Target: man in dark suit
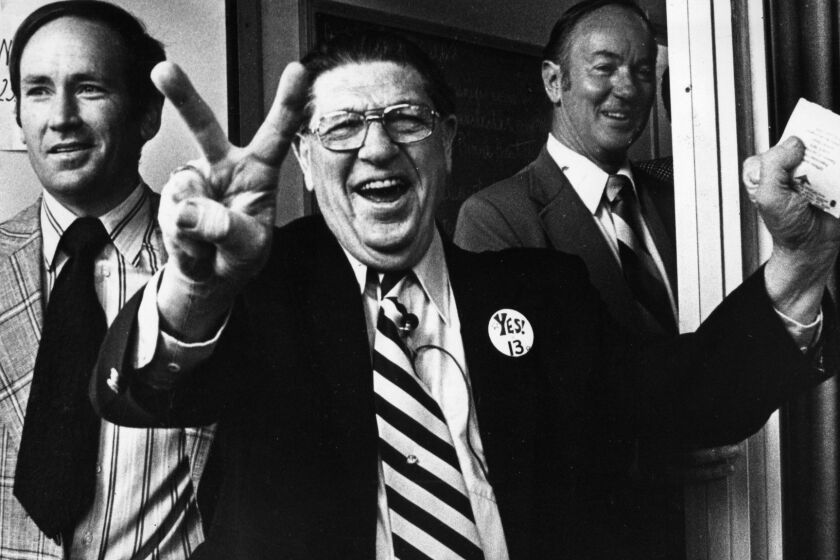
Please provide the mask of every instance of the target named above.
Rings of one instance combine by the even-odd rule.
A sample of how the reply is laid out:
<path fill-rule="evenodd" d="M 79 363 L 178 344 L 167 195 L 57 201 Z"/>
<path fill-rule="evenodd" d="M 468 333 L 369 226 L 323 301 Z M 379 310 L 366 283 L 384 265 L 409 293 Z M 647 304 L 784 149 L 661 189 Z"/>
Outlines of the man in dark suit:
<path fill-rule="evenodd" d="M 629 162 L 627 152 L 645 128 L 655 95 L 657 50 L 652 26 L 642 10 L 631 0 L 586 0 L 568 9 L 555 24 L 543 54 L 542 74 L 545 90 L 553 106 L 551 133 L 537 159 L 517 174 L 476 193 L 462 204 L 454 238 L 457 245 L 472 251 L 495 250 L 513 247 L 547 247 L 582 257 L 589 271 L 590 277 L 617 323 L 647 338 L 676 333 L 677 283 L 673 179 L 665 180 Z M 592 483 L 605 501 L 618 507 L 612 528 L 606 521 L 612 508 L 594 501 L 593 518 L 606 522 L 601 541 L 606 549 L 611 539 L 623 558 L 683 558 L 682 486 L 664 473 L 711 478 L 732 472 L 728 461 L 738 455 L 737 446 L 681 453 L 683 442 L 613 440 L 614 448 L 604 452 L 625 458 L 626 468 L 607 473 Z M 627 185 L 634 204 L 622 203 L 621 184 Z"/>
<path fill-rule="evenodd" d="M 106 418 L 129 425 L 183 425 L 218 418 L 223 477 L 216 515 L 200 558 L 586 558 L 588 546 L 577 531 L 578 475 L 590 466 L 592 419 L 620 430 L 669 430 L 714 442 L 735 440 L 760 427 L 785 396 L 834 372 L 835 347 L 813 343 L 819 331 L 835 328 L 819 312 L 825 281 L 840 240 L 837 224 L 796 197 L 787 172 L 802 156 L 802 145 L 793 141 L 766 154 L 747 175 L 782 249 L 693 335 L 648 345 L 613 327 L 578 257 L 530 250 L 477 254 L 463 251 L 441 237 L 434 225 L 434 208 L 448 175 L 455 122 L 452 92 L 424 53 L 402 38 L 374 34 L 330 39 L 283 73 L 274 107 L 249 147 L 230 147 L 206 106 L 174 64 L 160 64 L 152 75 L 160 89 L 175 102 L 205 155 L 174 174 L 162 193 L 160 220 L 171 259 L 140 297 L 129 303 L 106 339 L 91 388 L 97 407 Z M 308 188 L 315 193 L 323 213 L 272 231 L 275 181 L 285 151 L 293 139 Z"/>

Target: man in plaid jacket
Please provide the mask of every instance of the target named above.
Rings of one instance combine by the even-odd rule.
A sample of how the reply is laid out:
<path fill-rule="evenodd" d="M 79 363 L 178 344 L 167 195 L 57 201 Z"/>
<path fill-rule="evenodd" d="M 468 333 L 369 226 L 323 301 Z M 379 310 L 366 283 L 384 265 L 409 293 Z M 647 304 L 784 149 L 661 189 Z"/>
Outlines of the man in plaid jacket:
<path fill-rule="evenodd" d="M 102 2 L 70 1 L 52 3 L 33 12 L 17 29 L 10 57 L 10 76 L 17 100 L 16 115 L 32 166 L 43 187 L 43 195 L 34 204 L 0 226 L 0 461 L 0 558 L 57 559 L 117 559 L 153 557 L 177 560 L 187 558 L 204 538 L 194 493 L 212 442 L 213 427 L 168 430 L 130 429 L 101 422 L 92 496 L 87 494 L 82 510 L 59 534 L 48 535 L 18 496 L 21 475 L 40 482 L 38 469 L 17 469 L 24 428 L 32 414 L 30 394 L 49 296 L 69 258 L 61 237 L 80 217 L 98 218 L 109 238 L 95 258 L 92 282 L 108 324 L 137 289 L 164 263 L 166 257 L 156 221 L 158 198 L 142 180 L 137 169 L 142 148 L 159 130 L 163 98 L 149 81 L 150 68 L 166 57 L 161 44 L 147 34 L 142 24 L 123 9 Z M 56 506 L 47 495 L 41 505 L 47 512 Z"/>

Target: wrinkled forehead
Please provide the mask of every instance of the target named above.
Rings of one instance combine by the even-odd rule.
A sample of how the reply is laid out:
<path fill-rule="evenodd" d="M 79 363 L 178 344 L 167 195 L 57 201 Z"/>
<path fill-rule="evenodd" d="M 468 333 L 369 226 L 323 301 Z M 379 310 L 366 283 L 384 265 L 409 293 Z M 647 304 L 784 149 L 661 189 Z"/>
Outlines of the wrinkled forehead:
<path fill-rule="evenodd" d="M 401 103 L 420 103 L 433 107 L 425 83 L 419 72 L 411 66 L 389 61 L 349 62 L 322 73 L 312 84 L 311 107 L 312 121 L 317 120 L 321 115 L 340 110 L 364 111 Z"/>

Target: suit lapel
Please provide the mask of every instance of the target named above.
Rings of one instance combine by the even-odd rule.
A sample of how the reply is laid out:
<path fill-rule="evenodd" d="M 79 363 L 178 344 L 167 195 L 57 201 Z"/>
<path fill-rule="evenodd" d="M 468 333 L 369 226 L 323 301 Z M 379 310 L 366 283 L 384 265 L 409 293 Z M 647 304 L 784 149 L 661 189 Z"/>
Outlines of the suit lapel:
<path fill-rule="evenodd" d="M 368 495 L 375 499 L 377 468 L 377 431 L 373 398 L 373 380 L 368 339 L 361 297 L 357 282 L 345 255 L 322 220 L 317 221 L 314 246 L 301 248 L 295 260 L 294 283 L 303 324 L 302 329 L 307 335 L 308 355 L 311 365 L 307 370 L 319 375 L 326 385 L 329 405 L 325 410 L 326 420 L 326 437 L 331 439 L 326 445 L 332 446 L 348 468 L 357 470 L 351 480 L 372 486 Z"/>
<path fill-rule="evenodd" d="M 0 420 L 14 438 L 19 438 L 22 428 L 37 351 L 43 325 L 42 262 L 42 245 L 39 224 L 40 200 L 0 227 L 0 304 Z"/>
<path fill-rule="evenodd" d="M 488 331 L 489 324 L 498 310 L 511 309 L 521 312 L 531 321 L 537 320 L 539 314 L 530 301 L 531 294 L 525 293 L 515 275 L 499 273 L 511 263 L 492 264 L 486 256 L 470 254 L 452 245 L 447 245 L 447 263 L 461 326 L 461 333 L 481 437 L 488 466 L 488 480 L 494 489 L 500 514 L 512 556 L 529 556 L 517 553 L 527 549 L 531 534 L 528 522 L 534 511 L 536 492 L 535 466 L 537 462 L 538 419 L 539 409 L 534 397 L 542 395 L 536 345 L 550 343 L 544 340 L 535 339 L 535 350 L 522 357 L 511 357 L 504 355 L 492 345 Z M 540 328 L 534 323 L 534 331 Z"/>
<path fill-rule="evenodd" d="M 469 255 L 447 241 L 445 245 L 447 265 L 461 325 L 462 340 L 477 408 L 478 417 L 482 418 L 482 410 L 485 405 L 486 390 L 494 388 L 491 380 L 500 374 L 500 363 L 489 341 L 488 326 L 491 318 L 496 311 L 507 306 L 512 296 L 505 278 L 499 283 L 488 280 L 479 269 L 469 264 Z"/>
<path fill-rule="evenodd" d="M 615 318 L 630 324 L 637 324 L 641 318 L 634 302 L 635 298 L 624 280 L 620 267 L 589 210 L 583 203 L 565 176 L 544 148 L 533 167 L 530 189 L 530 196 L 541 206 L 540 219 L 552 248 L 582 257 L 586 264 L 592 281 Z"/>

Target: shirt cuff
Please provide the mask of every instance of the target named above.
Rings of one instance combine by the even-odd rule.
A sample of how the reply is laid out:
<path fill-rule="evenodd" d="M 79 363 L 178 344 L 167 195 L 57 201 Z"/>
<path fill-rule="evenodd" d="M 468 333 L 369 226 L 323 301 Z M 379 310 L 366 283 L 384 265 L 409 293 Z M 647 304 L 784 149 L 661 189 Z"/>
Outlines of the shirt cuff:
<path fill-rule="evenodd" d="M 211 356 L 223 331 L 226 327 L 230 316 L 229 312 L 220 328 L 210 340 L 192 343 L 183 342 L 169 334 L 160 330 L 160 320 L 157 303 L 157 295 L 163 268 L 153 276 L 145 287 L 138 310 L 137 327 L 134 332 L 133 347 L 135 351 L 133 357 L 133 366 L 137 371 L 142 369 L 148 371 L 146 382 L 157 387 L 171 386 L 182 373 L 190 371 L 197 365 Z"/>
<path fill-rule="evenodd" d="M 806 353 L 816 345 L 820 339 L 822 333 L 823 319 L 823 315 L 821 309 L 815 320 L 809 324 L 803 324 L 786 315 L 774 307 L 774 311 L 779 316 L 788 332 L 801 352 Z"/>

